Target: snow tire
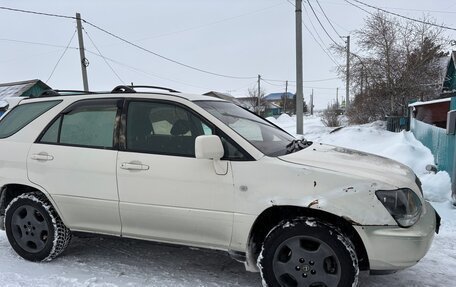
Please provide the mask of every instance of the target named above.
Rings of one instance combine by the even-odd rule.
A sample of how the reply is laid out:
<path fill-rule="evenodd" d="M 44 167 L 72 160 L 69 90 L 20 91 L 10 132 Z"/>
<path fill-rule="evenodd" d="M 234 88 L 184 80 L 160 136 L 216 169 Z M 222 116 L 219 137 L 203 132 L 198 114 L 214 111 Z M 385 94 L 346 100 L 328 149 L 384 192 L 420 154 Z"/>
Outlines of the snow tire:
<path fill-rule="evenodd" d="M 263 280 L 263 286 L 275 287 L 282 286 L 288 287 L 295 286 L 357 287 L 359 271 L 358 260 L 353 243 L 335 226 L 312 218 L 301 218 L 283 221 L 271 230 L 264 240 L 263 247 L 257 261 Z"/>
<path fill-rule="evenodd" d="M 27 260 L 36 262 L 41 261 L 50 261 L 62 253 L 66 248 L 71 240 L 71 232 L 65 225 L 46 196 L 38 192 L 32 192 L 19 195 L 10 202 L 6 209 L 5 216 L 5 225 L 7 237 L 12 247 L 16 252 L 20 256 Z"/>

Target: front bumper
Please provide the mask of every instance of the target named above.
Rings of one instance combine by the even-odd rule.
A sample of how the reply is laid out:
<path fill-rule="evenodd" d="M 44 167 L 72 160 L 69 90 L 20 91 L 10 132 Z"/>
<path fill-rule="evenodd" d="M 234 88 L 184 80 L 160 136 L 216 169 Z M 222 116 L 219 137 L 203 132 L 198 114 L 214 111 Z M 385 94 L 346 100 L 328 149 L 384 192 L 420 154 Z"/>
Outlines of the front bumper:
<path fill-rule="evenodd" d="M 428 251 L 434 238 L 434 234 L 437 233 L 440 225 L 440 218 L 432 206 L 427 201 L 424 209 L 423 207 L 423 213 L 419 221 L 413 226 L 409 228 L 403 228 L 396 226 L 354 226 L 361 238 L 365 246 L 368 255 L 371 271 L 393 271 L 403 269 L 415 265 L 419 260 L 423 258 Z"/>

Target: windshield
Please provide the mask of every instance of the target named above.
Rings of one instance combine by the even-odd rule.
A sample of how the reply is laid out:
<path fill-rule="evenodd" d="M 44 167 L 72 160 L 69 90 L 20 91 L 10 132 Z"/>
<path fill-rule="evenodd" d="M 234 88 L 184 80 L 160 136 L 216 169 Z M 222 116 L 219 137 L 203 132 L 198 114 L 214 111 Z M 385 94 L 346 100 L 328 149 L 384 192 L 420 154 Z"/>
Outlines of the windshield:
<path fill-rule="evenodd" d="M 234 104 L 228 102 L 210 101 L 197 101 L 196 104 L 203 108 L 231 128 L 263 153 L 269 156 L 280 156 L 304 148 L 303 145 L 294 144 L 298 141 L 293 136 L 278 128 L 266 120 Z"/>

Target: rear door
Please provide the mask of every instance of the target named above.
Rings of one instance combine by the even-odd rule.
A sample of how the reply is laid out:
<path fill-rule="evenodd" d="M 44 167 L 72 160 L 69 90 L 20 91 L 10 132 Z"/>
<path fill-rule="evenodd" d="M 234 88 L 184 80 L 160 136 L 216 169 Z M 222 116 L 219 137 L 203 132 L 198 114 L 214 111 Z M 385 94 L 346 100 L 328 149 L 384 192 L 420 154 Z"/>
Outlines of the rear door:
<path fill-rule="evenodd" d="M 76 102 L 61 113 L 43 132 L 36 142 L 32 146 L 27 157 L 28 176 L 31 181 L 41 186 L 48 191 L 56 203 L 66 225 L 72 230 L 89 231 L 116 235 L 120 235 L 121 224 L 118 208 L 118 197 L 116 179 L 117 142 L 117 124 L 120 119 L 120 107 L 123 101 L 118 99 L 96 99 Z"/>

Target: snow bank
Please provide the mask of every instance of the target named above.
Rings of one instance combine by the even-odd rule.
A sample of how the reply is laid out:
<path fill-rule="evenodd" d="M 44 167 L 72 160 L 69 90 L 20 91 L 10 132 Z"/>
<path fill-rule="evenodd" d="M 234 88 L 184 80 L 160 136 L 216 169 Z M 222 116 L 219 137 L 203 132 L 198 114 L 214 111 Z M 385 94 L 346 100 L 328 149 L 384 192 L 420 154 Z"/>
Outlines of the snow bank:
<path fill-rule="evenodd" d="M 448 173 L 443 171 L 439 171 L 439 172 L 435 174 L 431 173 L 420 176 L 420 179 L 422 183 L 423 189 L 425 192 L 426 197 L 429 201 L 438 202 L 444 202 L 451 199 L 450 194 L 452 194 L 448 192 L 451 188 L 450 177 Z"/>
<path fill-rule="evenodd" d="M 328 128 L 321 121 L 320 117 L 316 116 L 306 116 L 304 119 L 304 137 L 309 140 L 358 150 L 390 158 L 408 166 L 415 172 L 422 182 L 424 194 L 426 199 L 433 202 L 444 202 L 450 199 L 451 189 L 450 177 L 447 172 L 441 171 L 436 174 L 430 173 L 425 169 L 426 165 L 435 163 L 434 157 L 428 148 L 415 138 L 412 132 L 404 132 L 396 133 L 386 131 L 386 123 L 382 121 L 377 121 L 369 124 L 349 126 L 340 129 Z M 295 118 L 287 115 L 282 115 L 277 119 L 275 123 L 289 132 L 295 135 L 296 129 Z"/>

